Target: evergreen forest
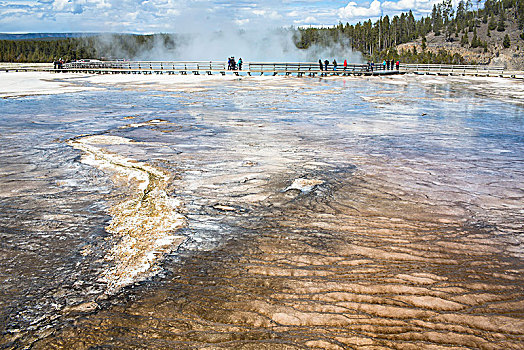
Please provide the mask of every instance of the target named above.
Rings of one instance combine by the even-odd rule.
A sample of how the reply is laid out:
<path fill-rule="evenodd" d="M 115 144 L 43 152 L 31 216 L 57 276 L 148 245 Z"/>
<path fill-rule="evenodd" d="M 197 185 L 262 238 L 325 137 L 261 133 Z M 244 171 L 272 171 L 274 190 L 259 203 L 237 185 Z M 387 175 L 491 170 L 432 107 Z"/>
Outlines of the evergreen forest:
<path fill-rule="evenodd" d="M 173 50 L 175 47 L 175 41 L 182 38 L 175 35 L 163 34 L 144 35 L 124 34 L 105 34 L 101 35 L 89 36 L 75 38 L 24 40 L 0 40 L 0 62 L 17 62 L 21 63 L 30 62 L 42 63 L 51 62 L 61 59 L 67 62 L 79 59 L 91 58 L 104 59 L 136 58 L 138 53 L 151 51 L 155 47 L 160 45 L 167 50 Z"/>

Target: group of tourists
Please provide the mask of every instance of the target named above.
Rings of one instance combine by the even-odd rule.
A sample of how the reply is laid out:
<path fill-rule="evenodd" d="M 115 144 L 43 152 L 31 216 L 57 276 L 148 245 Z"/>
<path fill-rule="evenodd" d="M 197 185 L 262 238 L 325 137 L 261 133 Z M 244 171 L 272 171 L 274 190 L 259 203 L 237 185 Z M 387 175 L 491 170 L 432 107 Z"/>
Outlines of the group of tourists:
<path fill-rule="evenodd" d="M 395 63 L 394 60 L 384 60 L 383 63 L 384 69 L 389 70 L 393 70 L 395 64 L 396 70 L 399 70 L 400 64 L 401 63 L 397 60 Z"/>
<path fill-rule="evenodd" d="M 372 72 L 375 70 L 395 70 L 393 69 L 399 70 L 400 65 L 400 61 L 388 60 L 384 60 L 380 67 L 370 60 L 367 64 L 368 68 L 367 70 Z M 326 71 L 330 70 L 330 63 L 327 59 L 323 61 L 320 59 L 318 60 L 320 71 Z M 335 58 L 332 63 L 332 70 L 336 72 L 338 68 L 338 64 Z M 344 60 L 343 67 L 343 71 L 347 71 L 348 65 L 347 60 Z"/>
<path fill-rule="evenodd" d="M 59 60 L 55 60 L 53 63 L 54 65 L 54 69 L 62 69 L 63 67 L 64 61 L 61 57 Z"/>
<path fill-rule="evenodd" d="M 319 66 L 321 71 L 328 71 L 330 62 L 326 59 L 323 63 L 321 59 L 319 59 Z M 335 58 L 332 63 L 333 67 L 333 71 L 337 71 L 338 64 Z M 343 67 L 344 72 L 346 70 L 348 65 L 347 60 L 344 60 Z"/>
<path fill-rule="evenodd" d="M 242 70 L 242 65 L 243 63 L 242 58 L 239 58 L 238 62 L 237 60 L 236 62 L 235 57 L 232 57 L 228 58 L 228 70 Z"/>
<path fill-rule="evenodd" d="M 368 71 L 374 72 L 372 71 L 376 70 L 394 70 L 396 69 L 398 71 L 400 67 L 400 63 L 397 59 L 396 63 L 394 60 L 384 60 L 381 65 L 375 65 L 374 61 L 369 61 L 368 64 Z"/>

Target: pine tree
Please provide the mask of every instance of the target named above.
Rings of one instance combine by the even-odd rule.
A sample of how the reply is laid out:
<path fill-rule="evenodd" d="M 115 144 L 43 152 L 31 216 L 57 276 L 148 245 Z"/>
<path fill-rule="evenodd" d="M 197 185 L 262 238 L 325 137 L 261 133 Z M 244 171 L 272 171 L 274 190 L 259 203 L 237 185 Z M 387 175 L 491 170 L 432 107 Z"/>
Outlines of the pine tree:
<path fill-rule="evenodd" d="M 509 48 L 511 44 L 510 39 L 508 34 L 506 34 L 503 40 L 503 47 L 505 48 Z"/>
<path fill-rule="evenodd" d="M 477 31 L 475 26 L 473 33 L 473 37 L 471 41 L 470 47 L 472 48 L 476 48 L 480 46 L 480 42 L 477 36 Z"/>
<path fill-rule="evenodd" d="M 458 4 L 456 12 L 456 16 L 455 18 L 457 22 L 457 25 L 462 25 L 465 19 L 466 19 L 466 15 L 465 4 L 463 0 L 460 0 Z M 463 29 L 463 26 L 461 26 L 460 29 Z"/>
<path fill-rule="evenodd" d="M 497 31 L 501 32 L 505 31 L 505 18 L 503 10 L 501 10 L 500 13 L 498 22 L 497 27 Z"/>
<path fill-rule="evenodd" d="M 491 17 L 488 24 L 488 30 L 495 30 L 497 27 L 497 25 L 495 21 L 494 17 Z"/>
<path fill-rule="evenodd" d="M 523 29 L 524 27 L 524 0 L 518 0 L 516 8 L 516 12 L 518 20 L 519 29 Z"/>
<path fill-rule="evenodd" d="M 460 43 L 462 47 L 467 46 L 465 45 L 469 45 L 469 41 L 468 34 L 466 33 L 464 33 L 461 39 Z"/>

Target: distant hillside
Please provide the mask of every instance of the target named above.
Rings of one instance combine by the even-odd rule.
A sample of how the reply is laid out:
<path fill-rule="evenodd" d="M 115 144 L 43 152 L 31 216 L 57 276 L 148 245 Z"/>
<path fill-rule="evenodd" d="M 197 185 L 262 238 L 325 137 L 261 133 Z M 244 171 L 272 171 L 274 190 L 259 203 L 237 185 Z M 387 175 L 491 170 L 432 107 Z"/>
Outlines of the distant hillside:
<path fill-rule="evenodd" d="M 0 40 L 35 40 L 56 39 L 75 38 L 92 36 L 99 35 L 96 33 L 28 33 L 20 34 L 0 33 Z"/>
<path fill-rule="evenodd" d="M 424 50 L 436 53 L 441 50 L 446 50 L 450 55 L 457 54 L 461 55 L 467 63 L 487 64 L 504 66 L 509 69 L 524 70 L 524 32 L 516 19 L 515 9 L 508 9 L 504 15 L 508 18 L 503 21 L 501 26 L 500 14 L 483 15 L 479 18 L 473 19 L 470 25 L 452 34 L 448 38 L 443 34 L 438 35 L 434 32 L 429 33 L 425 38 L 419 38 L 413 41 L 403 44 L 397 46 L 397 50 L 401 52 L 412 52 L 415 47 L 416 52 L 422 52 Z"/>
<path fill-rule="evenodd" d="M 370 20 L 355 25 L 341 24 L 333 28 L 300 28 L 295 39 L 298 48 L 307 48 L 313 45 L 326 46 L 349 46 L 354 50 L 360 51 L 370 60 L 379 61 L 391 59 L 412 63 L 487 64 L 496 65 L 503 65 L 510 69 L 524 70 L 524 0 L 486 0 L 483 8 L 473 7 L 471 0 L 459 1 L 457 7 L 453 7 L 451 0 L 445 0 L 441 3 L 434 5 L 431 15 L 416 20 L 411 11 L 392 18 L 385 16 L 374 23 Z"/>

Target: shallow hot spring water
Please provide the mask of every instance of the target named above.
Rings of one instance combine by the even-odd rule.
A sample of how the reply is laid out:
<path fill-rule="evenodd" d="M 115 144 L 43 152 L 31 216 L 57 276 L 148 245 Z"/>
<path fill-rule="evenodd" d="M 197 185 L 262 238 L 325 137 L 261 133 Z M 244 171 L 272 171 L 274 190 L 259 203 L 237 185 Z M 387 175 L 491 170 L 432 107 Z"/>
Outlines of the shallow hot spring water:
<path fill-rule="evenodd" d="M 174 76 L 171 84 L 115 84 L 78 79 L 77 86 L 98 87 L 89 91 L 0 100 L 0 287 L 0 347 L 46 349 L 187 349 L 319 349 L 522 348 L 524 333 L 523 241 L 524 227 L 524 109 L 521 99 L 489 94 L 484 82 L 406 77 L 379 79 L 355 78 L 326 80 L 282 77 L 219 79 L 185 82 Z"/>

